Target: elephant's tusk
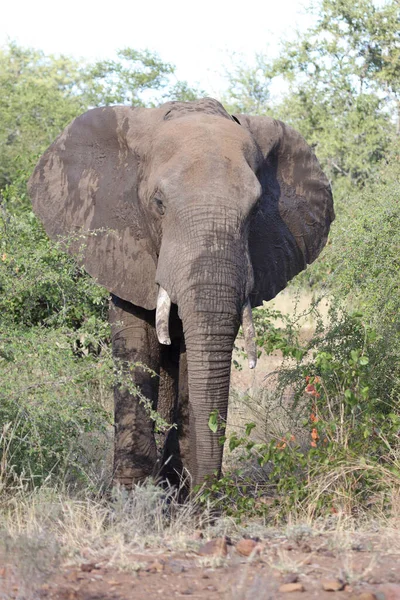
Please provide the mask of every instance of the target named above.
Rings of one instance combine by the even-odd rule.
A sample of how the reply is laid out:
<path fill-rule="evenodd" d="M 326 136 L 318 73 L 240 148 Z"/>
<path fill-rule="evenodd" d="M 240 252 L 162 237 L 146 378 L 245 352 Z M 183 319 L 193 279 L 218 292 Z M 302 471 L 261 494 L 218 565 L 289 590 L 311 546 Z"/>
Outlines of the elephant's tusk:
<path fill-rule="evenodd" d="M 170 313 L 171 301 L 167 291 L 160 286 L 157 300 L 156 317 L 156 330 L 158 339 L 160 343 L 166 345 L 170 345 L 171 341 L 169 333 L 169 317 Z"/>
<path fill-rule="evenodd" d="M 252 317 L 252 311 L 249 299 L 242 308 L 242 325 L 244 337 L 245 347 L 248 358 L 249 369 L 254 369 L 257 363 L 257 352 L 255 340 L 255 330 Z"/>

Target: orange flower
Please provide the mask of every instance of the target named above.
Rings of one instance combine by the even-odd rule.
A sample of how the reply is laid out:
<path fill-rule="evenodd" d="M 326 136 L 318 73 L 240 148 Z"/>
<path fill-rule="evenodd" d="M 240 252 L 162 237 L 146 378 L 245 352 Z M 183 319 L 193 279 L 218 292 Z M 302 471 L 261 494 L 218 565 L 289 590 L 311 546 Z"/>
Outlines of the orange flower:
<path fill-rule="evenodd" d="M 311 444 L 310 445 L 315 448 L 317 447 L 317 445 L 315 441 L 311 441 Z"/>
<path fill-rule="evenodd" d="M 313 440 L 318 440 L 319 438 L 319 436 L 316 428 L 313 428 L 312 431 L 311 436 Z"/>
<path fill-rule="evenodd" d="M 292 434 L 290 438 L 290 441 L 294 442 L 295 440 L 295 436 Z"/>
<path fill-rule="evenodd" d="M 286 446 L 286 442 L 283 437 L 282 441 L 277 442 L 276 447 L 277 449 L 281 450 L 285 448 Z"/>
<path fill-rule="evenodd" d="M 315 387 L 313 384 L 308 384 L 305 389 L 305 393 L 306 393 L 317 398 L 321 397 L 320 396 Z"/>
<path fill-rule="evenodd" d="M 314 423 L 318 422 L 319 419 L 318 418 L 314 413 L 311 413 L 310 418 L 311 422 Z"/>
<path fill-rule="evenodd" d="M 321 382 L 321 380 L 319 376 L 315 376 L 314 379 L 314 383 L 316 384 L 320 384 Z"/>
<path fill-rule="evenodd" d="M 308 374 L 305 378 L 306 383 L 310 383 L 309 382 L 311 378 Z"/>

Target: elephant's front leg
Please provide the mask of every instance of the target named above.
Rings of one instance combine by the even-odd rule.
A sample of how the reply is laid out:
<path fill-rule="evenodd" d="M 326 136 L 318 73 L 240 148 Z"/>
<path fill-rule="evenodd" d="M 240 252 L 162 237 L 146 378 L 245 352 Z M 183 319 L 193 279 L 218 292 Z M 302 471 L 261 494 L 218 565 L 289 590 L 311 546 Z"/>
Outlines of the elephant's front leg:
<path fill-rule="evenodd" d="M 109 312 L 111 327 L 113 356 L 119 363 L 125 376 L 132 381 L 142 395 L 151 401 L 152 407 L 156 409 L 159 378 L 139 367 L 132 367 L 133 363 L 140 362 L 159 374 L 159 346 L 154 327 L 154 312 L 144 310 L 112 295 Z M 130 489 L 134 483 L 138 483 L 156 471 L 157 454 L 153 423 L 138 395 L 132 394 L 122 385 L 116 385 L 114 390 L 115 410 L 114 473 L 114 481 Z"/>

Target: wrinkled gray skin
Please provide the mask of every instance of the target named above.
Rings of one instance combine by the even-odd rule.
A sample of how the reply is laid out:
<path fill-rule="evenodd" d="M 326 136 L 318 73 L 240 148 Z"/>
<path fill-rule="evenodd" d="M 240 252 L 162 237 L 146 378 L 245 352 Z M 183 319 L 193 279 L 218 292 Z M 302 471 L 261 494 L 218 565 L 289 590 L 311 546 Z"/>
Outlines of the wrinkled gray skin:
<path fill-rule="evenodd" d="M 200 484 L 207 475 L 220 472 L 222 457 L 219 435 L 208 428 L 209 413 L 217 408 L 222 419 L 226 419 L 232 350 L 242 314 L 249 299 L 253 307 L 274 297 L 290 279 L 312 262 L 323 248 L 334 216 L 330 186 L 311 149 L 296 131 L 268 117 L 230 116 L 218 102 L 208 98 L 190 103 L 169 102 L 156 109 L 112 107 L 94 109 L 75 119 L 42 156 L 28 184 L 35 210 L 52 239 L 74 235 L 67 245 L 69 251 L 77 255 L 86 270 L 112 293 L 110 312 L 114 355 L 126 362 L 141 360 L 161 375 L 156 379 L 138 369 L 133 372 L 134 381 L 165 417 L 179 423 L 178 432 L 170 432 L 162 461 L 169 457 L 169 473 L 187 466 L 194 484 Z M 121 389 L 115 389 L 115 480 L 127 487 L 160 470 L 151 422 L 137 399 Z M 159 289 L 167 291 L 164 300 L 172 302 L 170 318 L 162 305 L 159 311 L 158 340 L 155 325 L 155 311 Z M 251 332 L 251 321 L 245 328 Z"/>

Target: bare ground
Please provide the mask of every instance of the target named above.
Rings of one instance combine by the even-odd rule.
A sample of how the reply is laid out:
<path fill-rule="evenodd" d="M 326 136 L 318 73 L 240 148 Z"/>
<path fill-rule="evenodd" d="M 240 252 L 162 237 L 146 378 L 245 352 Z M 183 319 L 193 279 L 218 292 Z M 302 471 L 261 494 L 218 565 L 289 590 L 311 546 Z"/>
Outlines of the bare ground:
<path fill-rule="evenodd" d="M 291 598 L 295 600 L 306 598 L 334 599 L 349 598 L 392 600 L 400 599 L 400 539 L 397 532 L 388 529 L 383 533 L 351 533 L 343 531 L 326 534 L 304 533 L 308 529 L 295 528 L 292 534 L 273 530 L 263 539 L 258 539 L 251 557 L 242 557 L 234 547 L 238 539 L 228 539 L 227 556 L 221 556 L 219 543 L 213 553 L 204 555 L 204 540 L 192 540 L 190 550 L 182 551 L 149 549 L 127 555 L 123 566 L 113 566 L 109 558 L 93 556 L 88 549 L 89 557 L 49 566 L 47 572 L 34 576 L 31 581 L 21 578 L 20 565 L 3 564 L 0 568 L 0 598 L 13 599 L 32 598 L 66 600 L 123 599 L 190 598 L 238 600 Z M 281 591 L 283 584 L 299 588 L 303 591 Z M 332 591 L 324 591 L 323 586 L 338 588 Z"/>

